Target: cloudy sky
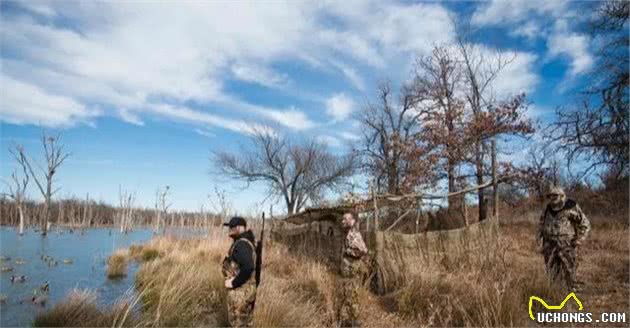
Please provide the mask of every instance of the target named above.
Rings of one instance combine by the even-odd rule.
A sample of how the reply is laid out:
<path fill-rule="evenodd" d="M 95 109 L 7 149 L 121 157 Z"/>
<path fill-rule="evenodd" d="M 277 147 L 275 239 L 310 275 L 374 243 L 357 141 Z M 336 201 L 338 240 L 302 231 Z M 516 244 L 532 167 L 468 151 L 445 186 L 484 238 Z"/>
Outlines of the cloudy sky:
<path fill-rule="evenodd" d="M 415 57 L 426 55 L 434 45 L 452 42 L 456 31 L 453 22 L 469 22 L 474 30 L 473 39 L 482 49 L 495 50 L 515 58 L 498 79 L 494 89 L 501 94 L 526 92 L 531 103 L 529 116 L 548 121 L 555 107 L 570 102 L 572 87 L 581 83 L 593 65 L 593 41 L 578 27 L 584 18 L 584 3 L 561 1 L 525 1 L 458 2 L 302 1 L 276 2 L 103 2 L 0 2 L 1 27 L 0 120 L 0 176 L 7 177 L 14 168 L 7 149 L 15 142 L 23 144 L 36 160 L 42 131 L 60 132 L 73 155 L 59 173 L 60 196 L 79 195 L 115 203 L 119 186 L 137 192 L 139 205 L 151 206 L 157 186 L 170 185 L 173 192 L 173 208 L 194 209 L 206 202 L 215 185 L 226 189 L 235 206 L 244 212 L 252 211 L 265 196 L 263 188 L 226 182 L 211 175 L 210 152 L 220 150 L 238 150 L 255 129 L 264 127 L 276 133 L 299 138 L 317 138 L 339 152 L 356 139 L 358 128 L 351 117 L 375 96 L 377 83 L 389 79 L 395 86 L 409 77 Z"/>

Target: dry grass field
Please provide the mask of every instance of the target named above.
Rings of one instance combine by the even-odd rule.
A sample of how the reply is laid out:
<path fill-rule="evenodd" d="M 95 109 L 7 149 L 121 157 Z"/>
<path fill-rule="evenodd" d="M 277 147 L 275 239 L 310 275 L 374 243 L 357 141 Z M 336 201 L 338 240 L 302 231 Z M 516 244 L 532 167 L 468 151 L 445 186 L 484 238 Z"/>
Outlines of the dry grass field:
<path fill-rule="evenodd" d="M 542 256 L 538 254 L 534 236 L 536 214 L 501 225 L 499 239 L 482 252 L 454 254 L 434 266 L 422 268 L 421 273 L 403 282 L 401 288 L 386 295 L 376 295 L 366 290 L 362 291 L 361 317 L 364 327 L 437 326 L 539 326 L 529 319 L 527 304 L 530 296 L 537 295 L 552 304 L 559 304 L 568 292 L 550 285 L 544 274 Z M 206 239 L 180 240 L 168 237 L 155 238 L 145 245 L 117 252 L 109 263 L 117 267 L 111 271 L 120 274 L 121 264 L 133 260 L 143 262 L 136 276 L 137 297 L 122 300 L 111 309 L 97 309 L 93 294 L 77 291 L 35 320 L 35 326 L 226 326 L 225 292 L 219 264 L 229 245 L 229 238 L 216 229 Z M 265 247 L 263 281 L 259 290 L 255 313 L 255 325 L 261 327 L 290 327 L 299 326 L 322 327 L 334 326 L 334 269 L 312 260 L 299 257 L 288 251 L 287 245 L 271 242 Z M 602 223 L 606 218 L 594 218 L 592 234 L 579 251 L 580 263 L 577 277 L 584 284 L 578 294 L 586 311 L 598 319 L 601 312 L 629 312 L 629 241 L 628 226 L 620 223 Z M 129 313 L 128 308 L 138 302 L 139 313 Z M 125 261 L 116 257 L 126 256 Z"/>

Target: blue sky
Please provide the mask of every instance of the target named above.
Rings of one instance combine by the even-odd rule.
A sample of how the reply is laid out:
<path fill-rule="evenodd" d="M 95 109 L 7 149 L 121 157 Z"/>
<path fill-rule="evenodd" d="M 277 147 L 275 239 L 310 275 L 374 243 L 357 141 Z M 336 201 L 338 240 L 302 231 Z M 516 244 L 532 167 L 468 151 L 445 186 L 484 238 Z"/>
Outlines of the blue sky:
<path fill-rule="evenodd" d="M 252 131 L 260 128 L 297 138 L 316 138 L 336 152 L 343 152 L 360 132 L 352 116 L 374 97 L 377 84 L 388 78 L 396 86 L 409 77 L 414 58 L 428 54 L 433 45 L 451 43 L 455 36 L 454 22 L 469 21 L 474 30 L 472 41 L 484 55 L 500 53 L 514 58 L 492 87 L 500 97 L 524 91 L 532 104 L 528 115 L 544 122 L 550 119 L 555 108 L 571 101 L 573 89 L 583 81 L 593 66 L 593 40 L 578 27 L 584 20 L 584 3 L 559 1 L 421 2 L 341 1 L 331 2 L 136 2 L 0 2 L 1 7 L 0 174 L 5 179 L 15 168 L 7 149 L 15 142 L 22 144 L 38 160 L 41 131 L 60 132 L 72 156 L 59 173 L 60 197 L 73 195 L 116 203 L 119 186 L 136 192 L 139 206 L 152 206 L 156 187 L 170 185 L 174 209 L 197 209 L 207 202 L 215 186 L 225 190 L 235 208 L 244 213 L 252 213 L 269 204 L 259 204 L 266 197 L 263 186 L 245 186 L 211 175 L 211 151 L 235 151 L 246 144 Z M 34 185 L 29 194 L 38 199 Z"/>

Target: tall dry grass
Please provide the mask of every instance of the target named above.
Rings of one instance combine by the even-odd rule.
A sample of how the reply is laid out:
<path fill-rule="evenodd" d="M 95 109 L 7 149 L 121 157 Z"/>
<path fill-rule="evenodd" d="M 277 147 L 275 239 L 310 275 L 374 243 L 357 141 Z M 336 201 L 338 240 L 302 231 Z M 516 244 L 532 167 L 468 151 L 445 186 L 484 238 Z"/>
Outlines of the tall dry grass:
<path fill-rule="evenodd" d="M 461 249 L 445 254 L 431 265 L 424 264 L 419 273 L 400 282 L 400 288 L 386 295 L 376 295 L 361 289 L 361 321 L 365 327 L 427 326 L 458 326 L 491 327 L 528 326 L 533 324 L 528 316 L 527 305 L 530 296 L 535 295 L 557 305 L 566 295 L 566 291 L 552 285 L 545 275 L 542 259 L 534 239 L 535 225 L 533 219 L 514 225 L 504 223 L 501 227 L 498 239 L 491 240 L 476 251 Z M 223 230 L 215 230 L 206 238 L 183 240 L 167 237 L 159 237 L 142 246 L 134 246 L 129 252 L 129 258 L 142 262 L 136 278 L 136 289 L 139 295 L 140 317 L 129 319 L 134 324 L 151 327 L 200 326 L 224 326 L 228 325 L 225 304 L 226 292 L 220 270 L 220 263 L 231 242 Z M 289 251 L 290 246 L 269 242 L 265 247 L 262 283 L 258 291 L 253 323 L 260 327 L 334 327 L 335 268 Z M 623 289 L 628 280 L 628 227 L 596 226 L 584 247 L 578 276 L 590 284 L 584 295 L 590 311 L 610 310 L 623 311 L 628 308 L 627 291 Z M 48 315 L 39 319 L 40 325 L 63 325 L 116 326 L 120 321 L 111 321 L 112 310 L 100 310 L 88 302 L 68 301 L 54 307 Z M 145 261 L 143 254 L 148 250 L 152 256 Z M 610 292 L 616 286 L 623 286 L 614 293 Z M 596 300 L 599 308 L 594 306 Z"/>
<path fill-rule="evenodd" d="M 108 259 L 107 264 L 107 269 L 106 274 L 109 279 L 114 279 L 121 278 L 127 276 L 127 266 L 129 260 L 130 254 L 129 250 L 125 249 L 119 249 L 114 252 Z"/>
<path fill-rule="evenodd" d="M 489 238 L 480 244 L 481 248 L 474 251 L 463 248 L 454 248 L 448 253 L 443 253 L 430 263 L 425 263 L 416 275 L 409 276 L 399 284 L 403 286 L 382 299 L 387 302 L 383 307 L 388 311 L 399 315 L 412 325 L 423 326 L 442 326 L 503 327 L 524 326 L 532 323 L 528 317 L 527 304 L 530 296 L 535 295 L 551 300 L 557 300 L 565 292 L 550 283 L 545 275 L 541 260 L 540 265 L 532 265 L 532 253 L 535 249 L 534 241 L 524 237 L 516 238 L 501 231 L 498 238 Z M 519 251 L 529 255 L 525 258 L 518 256 Z"/>
<path fill-rule="evenodd" d="M 143 248 L 143 255 L 148 249 L 153 254 L 160 254 L 151 260 L 143 263 L 136 276 L 136 289 L 141 291 L 142 321 L 143 326 L 159 327 L 204 326 L 227 326 L 227 315 L 225 305 L 226 294 L 220 269 L 220 260 L 229 246 L 229 241 L 225 236 L 217 234 L 206 239 L 182 240 L 167 237 L 155 238 Z M 146 260 L 146 256 L 142 255 L 142 260 Z"/>
<path fill-rule="evenodd" d="M 152 261 L 143 263 L 136 277 L 136 288 L 142 292 L 142 325 L 155 327 L 170 326 L 228 326 L 226 304 L 225 300 L 227 292 L 223 286 L 224 279 L 220 271 L 220 262 L 230 246 L 230 240 L 220 231 L 204 239 L 180 240 L 169 238 L 158 238 L 145 245 L 143 249 L 153 249 L 161 255 Z M 258 291 L 254 320 L 255 325 L 263 327 L 330 326 L 332 322 L 333 277 L 326 267 L 318 263 L 304 262 L 291 256 L 284 245 L 267 246 L 264 256 L 265 269 L 262 283 Z"/>
<path fill-rule="evenodd" d="M 51 309 L 36 316 L 32 324 L 35 327 L 135 327 L 138 323 L 132 312 L 132 308 L 134 305 L 134 300 L 128 297 L 122 299 L 117 302 L 109 309 L 102 309 L 97 306 L 96 297 L 96 293 L 92 291 L 82 290 L 72 290 L 64 300 L 54 305 Z"/>

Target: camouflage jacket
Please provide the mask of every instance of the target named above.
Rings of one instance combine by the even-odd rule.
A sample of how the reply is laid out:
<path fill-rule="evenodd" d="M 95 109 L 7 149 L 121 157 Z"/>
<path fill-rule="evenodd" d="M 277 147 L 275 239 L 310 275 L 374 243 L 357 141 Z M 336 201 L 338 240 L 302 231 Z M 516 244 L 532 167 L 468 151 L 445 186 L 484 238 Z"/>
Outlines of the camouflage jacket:
<path fill-rule="evenodd" d="M 362 273 L 363 269 L 363 265 L 361 258 L 369 252 L 360 233 L 354 226 L 347 234 L 343 243 L 341 269 L 341 275 L 344 277 L 353 277 Z"/>
<path fill-rule="evenodd" d="M 558 237 L 563 238 L 569 238 L 575 240 L 584 240 L 587 234 L 590 230 L 590 222 L 579 206 L 575 201 L 568 199 L 565 203 L 564 207 L 559 211 L 555 211 L 548 206 L 543 213 L 540 219 L 537 236 L 539 239 L 548 238 L 554 238 Z"/>
<path fill-rule="evenodd" d="M 238 243 L 242 243 L 249 246 L 252 251 L 253 263 L 256 263 L 256 255 L 255 248 L 252 242 L 245 238 L 241 238 L 232 243 L 227 256 L 225 256 L 222 262 L 222 273 L 225 278 L 230 279 L 234 279 L 238 276 L 240 272 L 240 268 L 237 262 L 233 258 L 233 254 L 234 250 Z M 253 279 L 253 273 L 252 276 L 247 280 L 245 284 L 255 284 L 255 279 Z"/>

